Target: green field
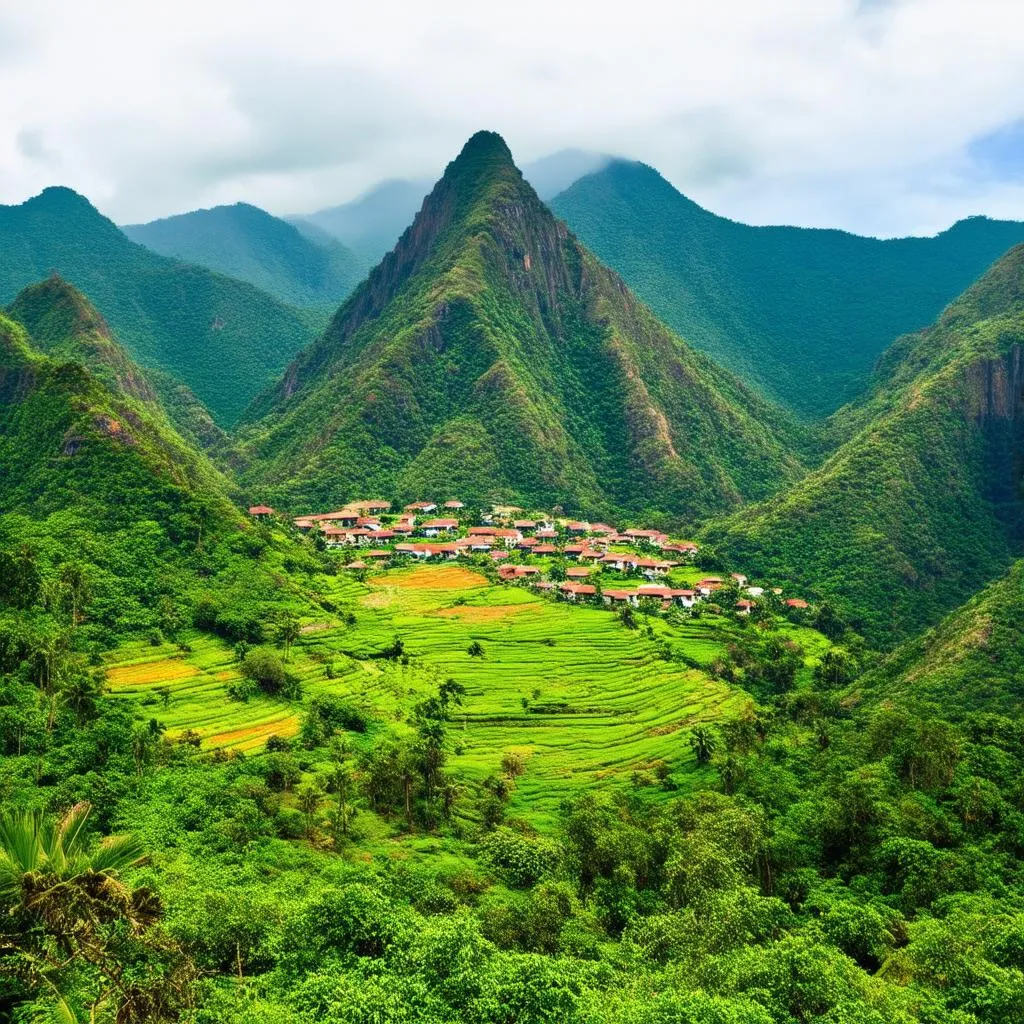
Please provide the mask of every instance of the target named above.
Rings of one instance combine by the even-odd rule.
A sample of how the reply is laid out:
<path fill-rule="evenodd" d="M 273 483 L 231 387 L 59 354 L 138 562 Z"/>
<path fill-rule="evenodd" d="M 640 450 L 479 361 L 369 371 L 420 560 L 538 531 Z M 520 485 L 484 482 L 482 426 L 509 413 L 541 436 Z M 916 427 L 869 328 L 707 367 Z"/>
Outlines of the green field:
<path fill-rule="evenodd" d="M 503 751 L 514 750 L 526 757 L 527 769 L 513 796 L 512 809 L 540 823 L 552 816 L 561 799 L 580 787 L 610 779 L 625 782 L 660 758 L 679 770 L 693 763 L 684 730 L 699 722 L 723 720 L 737 713 L 750 698 L 692 665 L 710 665 L 742 629 L 733 619 L 708 616 L 674 625 L 659 617 L 651 618 L 652 637 L 645 628 L 629 630 L 607 609 L 573 606 L 516 586 L 496 585 L 467 568 L 448 565 L 381 572 L 360 583 L 344 573 L 329 580 L 327 596 L 339 613 L 304 623 L 302 636 L 292 652 L 291 670 L 302 678 L 307 696 L 326 691 L 349 697 L 377 725 L 400 723 L 415 702 L 449 676 L 459 680 L 469 692 L 451 727 L 455 749 L 450 768 L 472 786 L 496 770 Z M 242 703 L 229 699 L 226 689 L 239 672 L 232 648 L 212 637 L 196 634 L 186 654 L 174 647 L 136 645 L 120 648 L 108 667 L 111 692 L 139 701 L 175 735 L 192 728 L 203 737 L 203 745 L 258 753 L 270 735 L 293 736 L 299 728 L 300 706 L 261 698 Z M 811 663 L 827 643 L 818 633 L 786 624 L 781 631 L 801 643 Z M 397 637 L 404 642 L 409 664 L 372 658 Z M 482 658 L 467 653 L 474 640 L 484 648 Z M 355 615 L 355 624 L 343 624 L 349 610 Z M 673 660 L 663 658 L 667 641 Z"/>

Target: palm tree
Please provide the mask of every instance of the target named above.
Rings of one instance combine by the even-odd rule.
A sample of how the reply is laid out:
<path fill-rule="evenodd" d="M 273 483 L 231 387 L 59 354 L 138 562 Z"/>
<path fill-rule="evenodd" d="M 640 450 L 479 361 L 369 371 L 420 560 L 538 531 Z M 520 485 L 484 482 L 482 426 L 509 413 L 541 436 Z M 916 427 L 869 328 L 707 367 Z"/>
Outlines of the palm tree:
<path fill-rule="evenodd" d="M 92 807 L 81 802 L 56 821 L 37 811 L 19 810 L 0 814 L 0 946 L 11 953 L 0 961 L 0 974 L 8 974 L 38 994 L 49 993 L 56 1001 L 60 1016 L 73 1021 L 79 1019 L 62 991 L 64 973 L 74 975 L 76 962 L 90 965 L 102 978 L 102 993 L 93 1008 L 113 995 L 123 1009 L 138 1004 L 141 992 L 125 978 L 125 971 L 109 949 L 106 925 L 125 924 L 133 936 L 141 936 L 161 915 L 160 903 L 147 888 L 132 889 L 120 880 L 121 872 L 144 861 L 142 846 L 133 838 L 124 836 L 107 837 L 94 845 L 84 831 Z"/>
<path fill-rule="evenodd" d="M 711 729 L 706 726 L 698 725 L 690 732 L 689 743 L 693 750 L 698 764 L 703 765 L 710 763 L 713 754 L 717 747 L 717 741 Z"/>

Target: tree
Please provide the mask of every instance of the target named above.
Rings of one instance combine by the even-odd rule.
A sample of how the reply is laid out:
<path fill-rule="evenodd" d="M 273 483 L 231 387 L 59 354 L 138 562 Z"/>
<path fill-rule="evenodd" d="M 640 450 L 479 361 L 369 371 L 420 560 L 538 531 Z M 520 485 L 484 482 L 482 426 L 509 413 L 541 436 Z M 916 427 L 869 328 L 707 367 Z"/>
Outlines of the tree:
<path fill-rule="evenodd" d="M 246 653 L 241 663 L 241 672 L 244 677 L 253 681 L 265 692 L 272 695 L 282 691 L 286 681 L 286 674 L 282 662 L 274 652 L 266 648 L 254 648 Z"/>
<path fill-rule="evenodd" d="M 344 837 L 348 836 L 351 821 L 356 812 L 350 801 L 350 794 L 352 786 L 352 775 L 349 763 L 349 748 L 345 739 L 332 745 L 333 762 L 329 782 L 336 796 L 336 804 L 332 819 L 336 840 L 339 835 Z"/>
<path fill-rule="evenodd" d="M 132 837 L 109 837 L 94 845 L 85 831 L 91 805 L 81 802 L 57 822 L 36 811 L 17 811 L 0 814 L 0 947 L 7 951 L 0 961 L 0 973 L 23 999 L 54 1001 L 57 1014 L 66 1020 L 79 1020 L 75 1005 L 87 993 L 89 1019 L 94 1020 L 111 1012 L 119 1023 L 174 1020 L 188 998 L 195 971 L 173 944 L 152 929 L 163 912 L 159 900 L 147 887 L 131 888 L 120 879 L 121 872 L 144 861 L 143 847 Z M 164 962 L 147 972 L 144 960 Z M 71 1000 L 72 985 L 77 999 Z"/>
<path fill-rule="evenodd" d="M 77 627 L 81 621 L 82 609 L 89 601 L 92 593 L 91 585 L 86 567 L 81 562 L 67 562 L 61 567 L 60 582 L 70 606 L 72 626 Z"/>
<path fill-rule="evenodd" d="M 467 653 L 472 657 L 484 657 L 484 648 L 476 639 L 470 643 L 467 649 Z"/>
<path fill-rule="evenodd" d="M 300 638 L 301 633 L 299 621 L 294 615 L 287 614 L 279 620 L 277 627 L 277 643 L 284 647 L 284 659 L 287 663 L 290 659 L 291 645 Z"/>
<path fill-rule="evenodd" d="M 503 773 L 510 781 L 513 787 L 515 787 L 515 780 L 525 772 L 525 760 L 521 754 L 513 751 L 507 751 L 502 755 L 501 762 L 501 769 Z"/>
<path fill-rule="evenodd" d="M 699 765 L 709 764 L 718 745 L 716 737 L 710 728 L 701 724 L 690 730 L 689 743 Z"/>
<path fill-rule="evenodd" d="M 314 781 L 308 781 L 301 784 L 297 789 L 297 803 L 304 817 L 307 837 L 312 835 L 316 822 L 316 815 L 324 795 L 323 791 Z"/>

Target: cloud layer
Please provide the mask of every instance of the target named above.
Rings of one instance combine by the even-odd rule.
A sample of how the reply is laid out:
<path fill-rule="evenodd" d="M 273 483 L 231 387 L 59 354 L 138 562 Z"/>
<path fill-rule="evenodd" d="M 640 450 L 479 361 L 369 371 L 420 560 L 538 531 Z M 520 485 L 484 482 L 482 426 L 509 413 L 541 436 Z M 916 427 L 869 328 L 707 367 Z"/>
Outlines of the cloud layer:
<path fill-rule="evenodd" d="M 18 14 L 0 13 L 0 202 L 19 202 L 49 183 L 69 184 L 121 223 L 243 199 L 283 214 L 342 202 L 382 178 L 434 176 L 476 128 L 498 129 L 523 162 L 568 146 L 621 154 L 653 164 L 683 191 L 714 211 L 752 222 L 838 226 L 875 234 L 928 233 L 973 212 L 1024 219 L 1024 181 L 1019 142 L 1024 111 L 1024 29 L 1016 0 L 791 0 L 669 4 L 663 0 L 634 0 L 628 5 L 571 0 L 367 4 L 312 0 L 286 5 L 255 0 L 184 0 L 160 6 L 119 0 L 39 0 Z"/>

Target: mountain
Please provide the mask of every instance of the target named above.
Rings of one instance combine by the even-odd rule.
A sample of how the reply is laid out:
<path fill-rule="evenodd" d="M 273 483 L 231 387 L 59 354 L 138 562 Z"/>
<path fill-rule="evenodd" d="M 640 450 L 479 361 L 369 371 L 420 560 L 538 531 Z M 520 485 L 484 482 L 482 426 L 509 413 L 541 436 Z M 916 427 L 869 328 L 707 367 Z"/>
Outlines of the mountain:
<path fill-rule="evenodd" d="M 804 418 L 823 417 L 857 396 L 868 382 L 875 359 L 896 336 L 922 328 L 1012 246 L 1024 241 L 1024 223 L 971 218 L 932 238 L 872 239 L 833 230 L 747 226 L 715 215 L 683 196 L 651 167 L 616 160 L 600 172 L 583 177 L 549 204 L 598 257 L 615 269 L 658 316 L 698 348 Z"/>
<path fill-rule="evenodd" d="M 430 181 L 394 179 L 381 182 L 353 201 L 292 219 L 293 224 L 302 229 L 304 223 L 309 224 L 341 242 L 369 265 L 375 264 L 392 248 L 399 237 L 412 220 L 430 189 Z"/>
<path fill-rule="evenodd" d="M 290 305 L 334 308 L 349 294 L 365 273 L 367 266 L 352 252 L 328 235 L 317 243 L 293 225 L 249 204 L 238 203 L 178 215 L 143 224 L 124 226 L 121 230 L 132 240 L 158 253 L 204 267 L 249 283 Z"/>
<path fill-rule="evenodd" d="M 0 317 L 0 559 L 14 551 L 16 561 L 33 563 L 41 579 L 56 582 L 70 563 L 87 582 L 89 611 L 83 634 L 96 651 L 108 648 L 118 637 L 187 625 L 199 600 L 227 609 L 217 630 L 228 636 L 230 623 L 267 621 L 268 605 L 296 586 L 282 581 L 275 540 L 248 549 L 244 535 L 253 528 L 234 503 L 235 489 L 204 455 L 180 435 L 164 414 L 151 387 L 84 296 L 64 281 L 52 279 L 24 291 L 10 308 L 31 324 L 34 334 L 5 312 Z M 0 609 L 6 610 L 5 594 L 0 590 Z"/>
<path fill-rule="evenodd" d="M 745 571 L 792 582 L 831 601 L 860 629 L 877 642 L 891 642 L 931 624 L 1005 569 L 1024 535 L 1022 472 L 1024 465 L 1024 245 L 1012 250 L 942 314 L 932 327 L 897 341 L 880 363 L 881 379 L 873 393 L 838 417 L 849 438 L 825 463 L 786 492 L 707 528 L 706 539 Z"/>
<path fill-rule="evenodd" d="M 379 183 L 354 201 L 291 219 L 301 232 L 311 227 L 342 242 L 370 265 L 377 263 L 395 244 L 403 231 L 412 221 L 431 187 L 430 179 L 392 179 Z M 594 173 L 608 164 L 612 158 L 606 155 L 577 149 L 565 149 L 524 165 L 522 174 L 542 199 L 547 200 L 564 190 L 583 175 Z"/>
<path fill-rule="evenodd" d="M 66 188 L 49 188 L 19 206 L 0 207 L 0 302 L 10 302 L 23 287 L 56 272 L 85 293 L 112 327 L 133 357 L 145 368 L 160 368 L 190 387 L 221 425 L 230 425 L 258 392 L 268 385 L 293 356 L 316 333 L 312 319 L 249 284 L 158 255 L 131 241 L 83 197 Z"/>
<path fill-rule="evenodd" d="M 1017 561 L 1007 575 L 987 587 L 931 630 L 903 645 L 864 681 L 864 685 L 890 696 L 899 693 L 938 705 L 948 714 L 958 711 L 1002 712 L 1019 719 L 1024 693 L 1024 561 Z"/>
<path fill-rule="evenodd" d="M 78 362 L 114 391 L 142 402 L 154 413 L 168 417 L 176 429 L 193 444 L 208 449 L 224 442 L 226 436 L 214 422 L 209 413 L 190 390 L 171 376 L 159 370 L 143 371 L 117 342 L 103 318 L 84 296 L 56 274 L 48 279 L 23 289 L 5 313 L 25 328 L 37 349 L 56 360 Z"/>
<path fill-rule="evenodd" d="M 769 493 L 800 476 L 801 466 L 788 451 L 785 417 L 670 332 L 553 217 L 521 175 L 501 137 L 484 131 L 474 136 L 452 162 L 397 245 L 339 310 L 325 334 L 293 361 L 282 381 L 251 408 L 238 454 L 250 466 L 246 476 L 285 504 L 332 503 L 362 492 L 408 497 L 455 492 L 464 500 L 503 497 L 542 507 L 653 512 L 676 520 L 730 507 Z"/>

